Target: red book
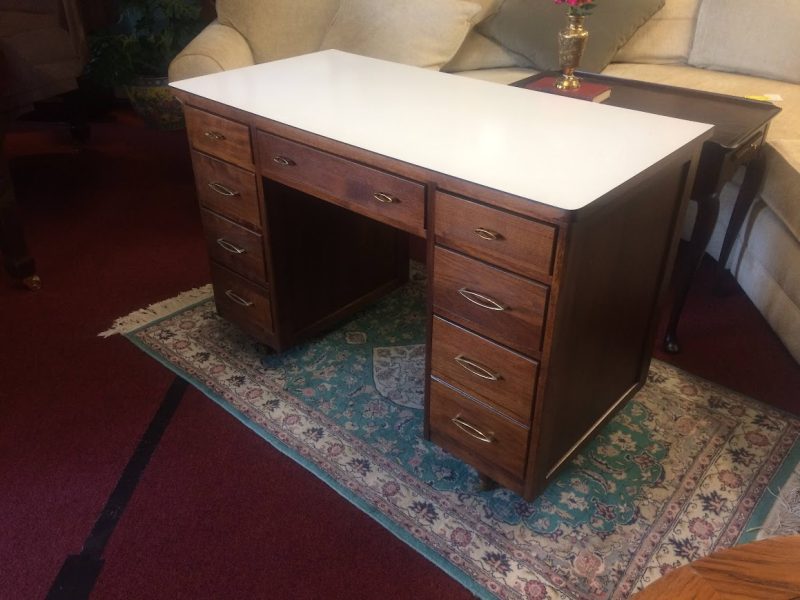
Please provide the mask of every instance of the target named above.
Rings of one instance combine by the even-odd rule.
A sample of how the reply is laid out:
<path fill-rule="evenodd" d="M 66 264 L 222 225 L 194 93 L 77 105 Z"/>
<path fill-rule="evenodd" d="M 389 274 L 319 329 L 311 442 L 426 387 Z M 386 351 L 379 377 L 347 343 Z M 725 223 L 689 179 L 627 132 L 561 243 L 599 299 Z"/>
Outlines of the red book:
<path fill-rule="evenodd" d="M 562 90 L 555 87 L 556 77 L 549 76 L 540 78 L 525 85 L 524 88 L 544 92 L 596 102 L 602 102 L 611 96 L 611 88 L 602 84 L 582 81 L 581 85 L 578 89 L 570 90 Z"/>

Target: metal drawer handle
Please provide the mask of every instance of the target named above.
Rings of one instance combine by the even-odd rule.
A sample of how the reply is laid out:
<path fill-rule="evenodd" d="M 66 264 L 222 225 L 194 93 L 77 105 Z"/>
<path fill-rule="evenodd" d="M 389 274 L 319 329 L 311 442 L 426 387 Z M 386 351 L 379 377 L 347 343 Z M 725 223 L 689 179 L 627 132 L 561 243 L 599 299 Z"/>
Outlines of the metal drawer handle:
<path fill-rule="evenodd" d="M 203 135 L 211 140 L 216 141 L 221 141 L 226 139 L 225 135 L 221 133 L 213 131 L 205 131 Z"/>
<path fill-rule="evenodd" d="M 272 161 L 282 166 L 294 166 L 296 163 L 292 160 L 288 158 L 279 155 L 272 157 Z"/>
<path fill-rule="evenodd" d="M 225 291 L 225 295 L 230 299 L 236 303 L 240 305 L 245 307 L 249 307 L 253 305 L 253 302 L 247 300 L 243 298 L 237 294 L 232 290 L 229 289 Z"/>
<path fill-rule="evenodd" d="M 218 238 L 216 241 L 217 244 L 225 250 L 233 254 L 240 255 L 246 253 L 245 249 L 237 246 L 223 238 Z"/>
<path fill-rule="evenodd" d="M 397 198 L 385 193 L 377 192 L 372 195 L 377 201 L 388 204 L 398 202 Z"/>
<path fill-rule="evenodd" d="M 451 422 L 465 433 L 478 440 L 484 443 L 492 443 L 494 440 L 494 435 L 491 431 L 487 434 L 476 427 L 467 422 L 462 419 L 460 413 L 451 419 Z"/>
<path fill-rule="evenodd" d="M 454 361 L 465 370 L 476 376 L 486 380 L 495 381 L 502 379 L 500 375 L 493 372 L 486 367 L 462 355 L 454 356 Z"/>
<path fill-rule="evenodd" d="M 485 240 L 490 241 L 497 241 L 502 239 L 502 235 L 493 231 L 481 227 L 474 229 L 474 233 L 479 237 Z"/>
<path fill-rule="evenodd" d="M 211 182 L 206 185 L 215 192 L 221 195 L 229 197 L 235 196 L 239 195 L 239 192 L 233 190 L 218 182 Z"/>
<path fill-rule="evenodd" d="M 496 311 L 502 311 L 509 310 L 509 307 L 504 306 L 491 298 L 476 292 L 464 288 L 457 290 L 465 299 L 485 309 Z"/>
<path fill-rule="evenodd" d="M 760 146 L 760 142 L 753 142 L 748 145 L 741 148 L 734 156 L 735 159 L 738 160 L 745 156 L 746 156 L 750 153 L 756 153 Z"/>

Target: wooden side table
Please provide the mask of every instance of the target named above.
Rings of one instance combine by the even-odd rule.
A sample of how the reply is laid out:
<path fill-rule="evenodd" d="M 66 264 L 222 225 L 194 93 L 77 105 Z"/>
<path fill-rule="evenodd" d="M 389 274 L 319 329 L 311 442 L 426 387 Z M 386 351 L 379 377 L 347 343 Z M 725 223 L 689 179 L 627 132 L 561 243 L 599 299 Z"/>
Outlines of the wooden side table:
<path fill-rule="evenodd" d="M 800 535 L 767 539 L 742 545 L 714 553 L 670 572 L 647 587 L 634 597 L 635 600 L 743 599 L 764 600 L 784 600 L 800 598 Z"/>
<path fill-rule="evenodd" d="M 763 179 L 763 161 L 761 150 L 770 122 L 781 110 L 772 104 L 738 97 L 589 73 L 577 73 L 582 80 L 611 87 L 611 95 L 604 104 L 688 120 L 712 124 L 715 128 L 712 137 L 704 144 L 691 197 L 697 204 L 697 214 L 685 261 L 677 267 L 675 273 L 675 293 L 664 343 L 665 351 L 672 353 L 679 353 L 677 330 L 681 314 L 694 276 L 705 252 L 719 214 L 719 195 L 725 184 L 729 182 L 740 165 L 747 169 L 725 237 L 719 262 L 720 270 L 724 269 L 732 246 Z M 542 73 L 513 83 L 518 87 L 527 87 L 539 79 L 554 73 Z"/>

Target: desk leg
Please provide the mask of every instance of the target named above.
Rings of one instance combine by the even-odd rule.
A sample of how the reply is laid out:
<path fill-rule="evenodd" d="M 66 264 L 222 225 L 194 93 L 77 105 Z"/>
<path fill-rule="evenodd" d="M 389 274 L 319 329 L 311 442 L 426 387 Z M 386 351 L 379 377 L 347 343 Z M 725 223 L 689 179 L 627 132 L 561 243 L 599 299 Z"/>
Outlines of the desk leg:
<path fill-rule="evenodd" d="M 697 200 L 698 205 L 696 218 L 688 248 L 686 260 L 675 271 L 676 282 L 675 287 L 675 295 L 671 311 L 664 342 L 664 350 L 669 353 L 678 353 L 680 349 L 677 338 L 677 328 L 684 305 L 695 274 L 700 265 L 719 213 L 719 189 L 711 195 Z"/>
<path fill-rule="evenodd" d="M 762 183 L 765 169 L 765 161 L 763 153 L 759 153 L 756 157 L 747 164 L 743 181 L 736 199 L 730 220 L 726 230 L 715 274 L 713 292 L 719 295 L 723 290 L 724 275 L 727 271 L 726 266 L 734 243 L 740 231 L 746 216 L 752 205 L 756 195 Z"/>

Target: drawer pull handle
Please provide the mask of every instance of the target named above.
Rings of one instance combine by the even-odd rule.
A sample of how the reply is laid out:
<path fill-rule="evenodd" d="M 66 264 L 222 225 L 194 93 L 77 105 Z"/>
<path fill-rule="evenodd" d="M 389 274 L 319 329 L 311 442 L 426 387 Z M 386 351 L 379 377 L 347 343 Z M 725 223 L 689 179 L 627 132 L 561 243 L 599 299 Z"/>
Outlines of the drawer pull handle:
<path fill-rule="evenodd" d="M 397 198 L 385 193 L 377 192 L 372 195 L 378 201 L 387 204 L 398 202 Z"/>
<path fill-rule="evenodd" d="M 245 249 L 237 246 L 223 238 L 218 238 L 216 241 L 217 244 L 225 250 L 233 254 L 240 255 L 246 253 Z"/>
<path fill-rule="evenodd" d="M 460 414 L 452 418 L 451 422 L 468 435 L 484 443 L 492 443 L 494 440 L 494 434 L 491 432 L 487 434 L 483 432 L 478 428 L 463 420 Z"/>
<path fill-rule="evenodd" d="M 502 235 L 493 231 L 480 227 L 473 230 L 475 234 L 482 239 L 489 241 L 497 241 L 502 239 Z"/>
<path fill-rule="evenodd" d="M 734 158 L 736 160 L 740 160 L 741 158 L 750 154 L 754 154 L 758 151 L 759 147 L 759 142 L 753 142 L 748 145 L 741 148 L 735 153 Z"/>
<path fill-rule="evenodd" d="M 506 307 L 489 297 L 462 287 L 458 291 L 465 299 L 485 309 L 496 311 L 504 311 L 510 308 Z"/>
<path fill-rule="evenodd" d="M 206 185 L 215 192 L 226 197 L 230 197 L 239 195 L 239 192 L 232 190 L 224 185 L 220 183 L 216 182 L 211 182 Z"/>
<path fill-rule="evenodd" d="M 225 291 L 225 295 L 230 299 L 236 303 L 244 307 L 249 307 L 253 305 L 253 302 L 247 300 L 243 298 L 237 294 L 232 290 L 229 289 Z"/>
<path fill-rule="evenodd" d="M 292 160 L 288 158 L 281 156 L 273 156 L 272 161 L 282 166 L 294 166 L 296 163 Z"/>
<path fill-rule="evenodd" d="M 467 371 L 476 376 L 486 380 L 495 381 L 502 379 L 500 375 L 493 372 L 486 367 L 462 355 L 459 355 L 453 358 L 457 364 Z"/>
<path fill-rule="evenodd" d="M 226 139 L 225 135 L 221 133 L 213 131 L 205 131 L 203 135 L 207 138 L 213 141 L 221 141 Z"/>

